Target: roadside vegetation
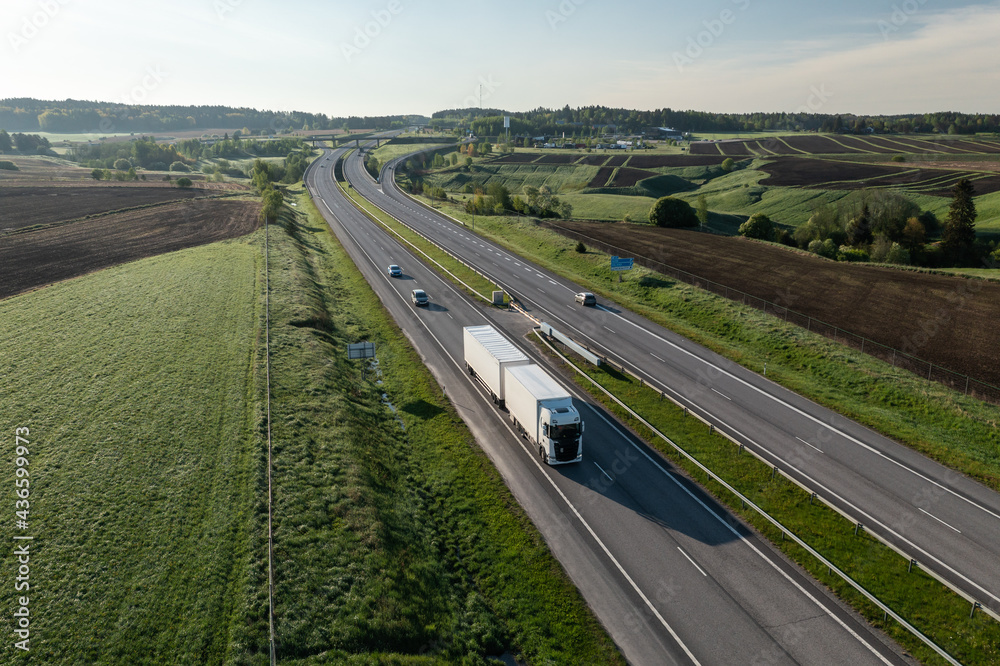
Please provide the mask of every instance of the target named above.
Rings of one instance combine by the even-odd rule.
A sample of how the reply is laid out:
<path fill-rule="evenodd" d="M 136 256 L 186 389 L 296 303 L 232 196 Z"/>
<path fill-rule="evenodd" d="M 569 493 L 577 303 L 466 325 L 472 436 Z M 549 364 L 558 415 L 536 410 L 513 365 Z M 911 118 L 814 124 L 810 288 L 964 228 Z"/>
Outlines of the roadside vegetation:
<path fill-rule="evenodd" d="M 299 186 L 288 189 L 297 209 L 283 208 L 279 227 L 271 226 L 272 278 L 272 413 L 275 465 L 276 626 L 281 663 L 393 664 L 486 663 L 486 657 L 509 653 L 529 663 L 622 663 L 622 659 L 430 375 Z M 347 343 L 374 341 L 378 357 L 363 379 L 361 363 L 345 359 Z"/>

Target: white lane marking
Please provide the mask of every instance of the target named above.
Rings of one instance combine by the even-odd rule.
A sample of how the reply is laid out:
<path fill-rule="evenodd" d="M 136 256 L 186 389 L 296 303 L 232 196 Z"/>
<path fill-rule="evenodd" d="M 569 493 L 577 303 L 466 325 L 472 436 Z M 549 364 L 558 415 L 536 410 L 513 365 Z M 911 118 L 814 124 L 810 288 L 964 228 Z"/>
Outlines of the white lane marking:
<path fill-rule="evenodd" d="M 665 360 L 654 353 L 650 353 L 651 356 L 660 361 L 666 363 L 666 361 Z"/>
<path fill-rule="evenodd" d="M 454 319 L 454 317 L 450 314 L 452 313 L 448 312 L 446 313 L 448 317 Z"/>
<path fill-rule="evenodd" d="M 703 569 L 678 545 L 677 549 L 705 578 L 707 575 Z"/>
<path fill-rule="evenodd" d="M 610 333 L 614 335 L 615 333 L 615 331 L 611 329 L 606 326 L 603 326 L 604 329 L 610 332 Z"/>
<path fill-rule="evenodd" d="M 933 515 L 921 508 L 919 510 L 928 516 L 939 522 L 949 528 L 960 534 L 961 534 L 961 531 L 942 520 Z"/>
<path fill-rule="evenodd" d="M 607 477 L 609 481 L 614 482 L 614 479 L 597 463 L 593 461 L 592 461 L 595 466 L 597 466 L 600 471 Z"/>
<path fill-rule="evenodd" d="M 744 544 L 748 547 L 829 616 L 846 631 L 885 664 L 892 666 L 891 662 L 887 659 L 816 598 L 804 588 L 787 573 L 753 544 L 721 516 L 712 511 L 692 490 L 672 475 L 619 428 L 595 408 L 591 408 L 593 412 L 622 437 L 665 476 L 681 489 Z M 574 391 L 579 399 L 583 401 L 579 391 Z M 532 459 L 539 465 L 533 454 Z"/>
<path fill-rule="evenodd" d="M 822 454 L 823 452 L 822 450 L 803 439 L 798 437 L 796 437 L 797 440 L 810 447 Z"/>
<path fill-rule="evenodd" d="M 540 293 L 545 294 L 546 292 L 540 288 L 537 288 L 536 286 L 536 288 Z"/>
<path fill-rule="evenodd" d="M 731 401 L 731 398 L 730 398 L 724 394 L 714 388 L 710 389 L 727 400 Z"/>
<path fill-rule="evenodd" d="M 549 282 L 554 285 L 555 285 L 559 284 L 557 282 L 550 279 Z"/>

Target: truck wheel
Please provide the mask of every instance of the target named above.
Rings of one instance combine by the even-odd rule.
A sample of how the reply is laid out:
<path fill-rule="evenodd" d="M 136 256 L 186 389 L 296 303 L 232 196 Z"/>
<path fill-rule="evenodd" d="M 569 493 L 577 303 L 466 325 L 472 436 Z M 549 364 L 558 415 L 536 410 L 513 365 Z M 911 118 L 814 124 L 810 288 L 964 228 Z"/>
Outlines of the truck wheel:
<path fill-rule="evenodd" d="M 539 446 L 539 455 L 542 463 L 547 465 L 548 463 L 548 459 L 543 446 Z"/>

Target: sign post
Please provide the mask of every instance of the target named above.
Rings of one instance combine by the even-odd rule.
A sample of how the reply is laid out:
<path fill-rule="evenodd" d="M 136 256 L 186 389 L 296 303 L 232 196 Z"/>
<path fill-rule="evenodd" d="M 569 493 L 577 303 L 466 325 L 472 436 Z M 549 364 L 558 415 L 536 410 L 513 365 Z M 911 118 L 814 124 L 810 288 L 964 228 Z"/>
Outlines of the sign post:
<path fill-rule="evenodd" d="M 618 272 L 618 282 L 622 281 L 621 276 L 622 272 L 633 270 L 634 258 L 621 258 L 617 256 L 613 256 L 611 259 L 611 270 L 617 272 Z"/>
<path fill-rule="evenodd" d="M 375 343 L 367 342 L 348 344 L 348 356 L 349 360 L 375 358 Z M 362 365 L 362 381 L 365 377 L 365 368 L 367 364 Z"/>

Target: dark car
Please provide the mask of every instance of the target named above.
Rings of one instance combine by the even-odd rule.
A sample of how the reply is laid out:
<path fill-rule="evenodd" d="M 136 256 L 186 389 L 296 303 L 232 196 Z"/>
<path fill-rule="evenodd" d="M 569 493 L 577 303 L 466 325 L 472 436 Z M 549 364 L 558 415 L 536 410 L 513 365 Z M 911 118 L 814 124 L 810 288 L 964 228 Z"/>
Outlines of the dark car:
<path fill-rule="evenodd" d="M 393 264 L 388 266 L 387 273 L 389 277 L 402 277 L 402 269 L 397 265 Z"/>
<path fill-rule="evenodd" d="M 411 293 L 411 299 L 414 305 L 421 306 L 425 306 L 429 304 L 429 298 L 424 290 L 420 289 L 414 289 Z"/>

